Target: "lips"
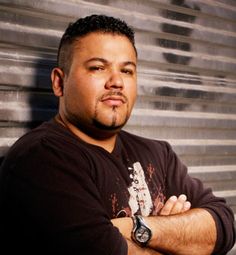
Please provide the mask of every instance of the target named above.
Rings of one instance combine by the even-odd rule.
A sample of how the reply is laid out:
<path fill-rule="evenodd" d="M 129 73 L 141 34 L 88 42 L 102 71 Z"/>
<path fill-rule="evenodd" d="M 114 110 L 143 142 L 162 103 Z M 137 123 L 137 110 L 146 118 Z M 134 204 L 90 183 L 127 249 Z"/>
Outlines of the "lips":
<path fill-rule="evenodd" d="M 122 94 L 123 95 L 118 94 L 120 95 L 105 95 L 101 98 L 101 102 L 102 102 L 107 105 L 110 106 L 119 106 L 126 103 L 127 102 L 127 98 Z"/>

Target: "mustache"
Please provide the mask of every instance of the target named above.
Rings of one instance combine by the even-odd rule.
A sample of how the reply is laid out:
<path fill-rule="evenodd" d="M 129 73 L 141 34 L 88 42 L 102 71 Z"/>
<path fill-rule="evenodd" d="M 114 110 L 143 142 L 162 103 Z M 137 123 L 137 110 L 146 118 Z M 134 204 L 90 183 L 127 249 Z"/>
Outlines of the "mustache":
<path fill-rule="evenodd" d="M 126 104 L 128 101 L 128 99 L 122 92 L 118 91 L 110 91 L 110 92 L 103 94 L 100 98 L 99 96 L 99 101 L 102 101 L 110 97 L 116 96 L 114 97 L 120 97 Z"/>

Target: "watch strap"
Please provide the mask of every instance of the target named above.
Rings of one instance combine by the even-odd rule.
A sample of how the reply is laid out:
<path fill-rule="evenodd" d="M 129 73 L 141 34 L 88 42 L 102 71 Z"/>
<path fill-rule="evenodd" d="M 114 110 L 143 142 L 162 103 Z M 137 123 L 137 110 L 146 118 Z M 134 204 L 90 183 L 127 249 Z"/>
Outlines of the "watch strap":
<path fill-rule="evenodd" d="M 141 246 L 146 246 L 150 239 L 151 239 L 152 235 L 151 229 L 148 226 L 141 215 L 134 215 L 133 217 L 132 215 L 133 223 L 133 227 L 131 235 L 133 241 L 134 241 Z M 143 238 L 137 237 L 143 234 L 145 231 L 145 238 Z"/>

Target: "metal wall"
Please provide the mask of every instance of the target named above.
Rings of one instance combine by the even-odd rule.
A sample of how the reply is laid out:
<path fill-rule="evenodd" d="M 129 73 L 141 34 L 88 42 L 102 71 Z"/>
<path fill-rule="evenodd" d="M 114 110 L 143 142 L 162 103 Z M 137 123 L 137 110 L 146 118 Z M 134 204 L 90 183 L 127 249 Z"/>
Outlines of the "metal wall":
<path fill-rule="evenodd" d="M 13 142 L 30 128 L 35 126 L 54 115 L 58 103 L 52 94 L 50 86 L 50 70 L 55 63 L 57 46 L 61 35 L 69 22 L 83 16 L 95 13 L 100 13 L 115 16 L 125 20 L 135 29 L 137 46 L 139 58 L 138 79 L 138 100 L 126 130 L 149 137 L 168 140 L 185 163 L 189 166 L 189 170 L 192 175 L 200 178 L 206 183 L 212 186 L 216 194 L 225 197 L 236 213 L 236 51 L 236 0 L 129 0 L 104 0 L 90 1 L 68 0 L 0 0 L 0 154 L 2 158 Z"/>

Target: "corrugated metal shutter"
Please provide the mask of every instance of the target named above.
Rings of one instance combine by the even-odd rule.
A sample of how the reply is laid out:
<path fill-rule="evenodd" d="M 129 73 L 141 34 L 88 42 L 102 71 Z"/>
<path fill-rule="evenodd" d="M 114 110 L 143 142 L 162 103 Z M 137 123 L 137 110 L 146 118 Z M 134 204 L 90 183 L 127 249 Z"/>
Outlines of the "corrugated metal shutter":
<path fill-rule="evenodd" d="M 116 1 L 108 0 L 89 1 L 67 0 L 43 0 L 39 1 L 29 0 L 0 0 L 0 156 L 3 156 L 14 141 L 29 129 L 54 115 L 58 103 L 52 94 L 50 86 L 50 70 L 55 63 L 59 39 L 68 23 L 80 17 L 95 13 L 101 13 L 118 17 L 127 21 L 136 30 L 136 39 L 139 57 L 139 78 L 138 82 L 139 96 L 132 117 L 125 129 L 149 137 L 168 140 L 189 168 L 191 174 L 202 179 L 206 183 L 212 186 L 216 194 L 225 197 L 236 213 L 236 52 L 236 0 L 145 0 Z"/>

